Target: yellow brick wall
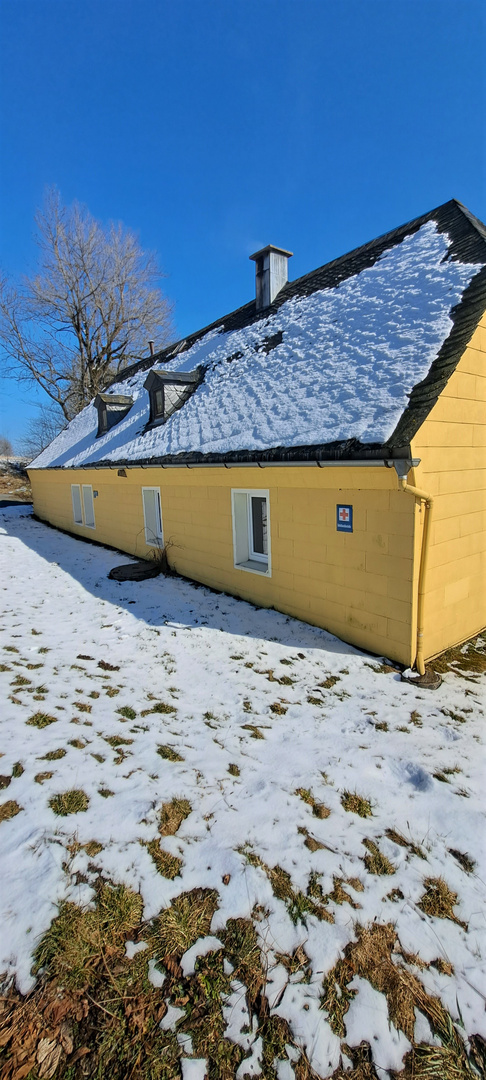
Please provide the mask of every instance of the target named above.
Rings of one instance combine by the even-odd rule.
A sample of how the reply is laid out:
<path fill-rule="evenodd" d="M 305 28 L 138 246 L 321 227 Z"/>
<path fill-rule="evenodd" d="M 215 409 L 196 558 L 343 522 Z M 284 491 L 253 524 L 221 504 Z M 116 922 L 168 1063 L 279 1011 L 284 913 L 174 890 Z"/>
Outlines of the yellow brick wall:
<path fill-rule="evenodd" d="M 408 481 L 426 490 L 434 497 L 430 553 L 426 584 L 425 635 L 425 655 L 430 657 L 481 630 L 486 622 L 486 316 L 483 317 L 453 375 L 413 442 L 413 456 L 421 458 L 421 464 Z"/>
<path fill-rule="evenodd" d="M 269 606 L 327 629 L 358 646 L 408 664 L 414 659 L 414 611 L 413 568 L 415 504 L 398 491 L 395 471 L 377 467 L 288 467 L 259 468 L 128 469 L 126 478 L 117 476 L 117 469 L 81 470 L 30 470 L 36 515 L 63 529 L 145 558 L 151 554 L 145 543 L 141 486 L 160 487 L 164 536 L 171 564 L 183 575 L 264 606 Z M 266 577 L 234 567 L 231 502 L 231 488 L 269 490 L 272 577 Z M 96 530 L 73 525 L 71 483 L 90 483 L 98 493 L 95 503 Z M 351 535 L 336 532 L 336 503 L 353 504 L 355 529 Z"/>

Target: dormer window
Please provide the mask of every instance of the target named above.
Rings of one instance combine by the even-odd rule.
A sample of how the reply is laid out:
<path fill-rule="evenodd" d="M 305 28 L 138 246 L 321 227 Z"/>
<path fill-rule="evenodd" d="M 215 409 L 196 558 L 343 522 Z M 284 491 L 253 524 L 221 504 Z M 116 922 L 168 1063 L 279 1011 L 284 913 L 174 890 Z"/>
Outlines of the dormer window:
<path fill-rule="evenodd" d="M 129 396 L 120 395 L 98 394 L 94 400 L 94 404 L 98 412 L 98 426 L 97 437 L 104 435 L 113 427 L 117 424 L 126 416 L 133 404 L 133 398 Z"/>
<path fill-rule="evenodd" d="M 174 412 L 181 408 L 200 384 L 204 376 L 204 369 L 200 367 L 191 372 L 165 371 L 151 371 L 145 380 L 144 387 L 149 391 L 150 406 L 149 426 L 165 423 Z"/>

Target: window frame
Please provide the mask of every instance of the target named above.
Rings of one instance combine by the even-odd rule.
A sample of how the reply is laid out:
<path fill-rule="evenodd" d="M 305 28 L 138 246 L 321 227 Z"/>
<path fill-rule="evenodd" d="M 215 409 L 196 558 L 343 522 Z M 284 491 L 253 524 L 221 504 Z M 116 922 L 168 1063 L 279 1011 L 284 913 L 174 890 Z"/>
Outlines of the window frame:
<path fill-rule="evenodd" d="M 148 547 L 162 549 L 164 545 L 163 523 L 162 508 L 160 487 L 150 486 L 142 486 L 141 490 L 142 494 L 142 505 L 144 521 L 144 532 L 145 542 Z M 158 497 L 158 517 L 160 528 L 160 535 L 156 535 L 154 539 L 150 540 L 147 537 L 149 531 L 148 529 L 145 508 L 144 492 L 154 492 Z"/>
<path fill-rule="evenodd" d="M 84 484 L 71 484 L 71 493 L 73 516 L 73 521 L 77 526 L 94 530 L 96 529 L 96 522 L 94 506 L 94 495 L 92 485 Z M 87 521 L 88 515 L 86 511 L 86 500 L 85 491 L 90 493 L 92 516 L 92 522 Z M 77 492 L 78 503 L 79 507 L 79 519 L 76 518 L 75 496 L 73 492 Z"/>
<path fill-rule="evenodd" d="M 270 497 L 268 489 L 231 489 L 232 528 L 233 536 L 233 554 L 234 568 L 266 577 L 272 577 L 271 562 L 271 535 L 270 512 Z M 267 555 L 255 551 L 254 546 L 252 510 L 251 498 L 264 498 L 266 502 Z M 245 499 L 246 505 L 242 504 Z"/>

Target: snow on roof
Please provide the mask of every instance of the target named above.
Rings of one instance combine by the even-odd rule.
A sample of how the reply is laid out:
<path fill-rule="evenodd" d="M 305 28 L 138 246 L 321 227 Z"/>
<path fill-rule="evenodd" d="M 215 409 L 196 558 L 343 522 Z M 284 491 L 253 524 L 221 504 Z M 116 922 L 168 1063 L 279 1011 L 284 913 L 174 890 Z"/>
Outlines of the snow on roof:
<path fill-rule="evenodd" d="M 143 385 L 147 376 L 147 367 L 113 384 L 107 393 L 133 395 L 133 405 L 125 418 L 102 437 L 97 439 L 98 417 L 93 403 L 86 407 L 33 463 L 33 467 L 76 467 L 90 463 L 147 460 L 188 453 L 217 454 L 311 445 L 356 439 L 362 444 L 383 444 L 389 439 L 406 407 L 413 387 L 424 379 L 454 325 L 450 314 L 481 265 L 448 258 L 451 239 L 430 220 L 384 252 L 374 263 L 331 288 L 320 288 L 305 296 L 294 295 L 250 325 L 225 332 L 221 326 L 210 329 L 170 362 L 170 370 L 188 372 L 204 364 L 205 378 L 183 407 L 163 425 L 146 430 L 149 419 L 149 396 Z M 164 368 L 156 359 L 153 370 Z"/>

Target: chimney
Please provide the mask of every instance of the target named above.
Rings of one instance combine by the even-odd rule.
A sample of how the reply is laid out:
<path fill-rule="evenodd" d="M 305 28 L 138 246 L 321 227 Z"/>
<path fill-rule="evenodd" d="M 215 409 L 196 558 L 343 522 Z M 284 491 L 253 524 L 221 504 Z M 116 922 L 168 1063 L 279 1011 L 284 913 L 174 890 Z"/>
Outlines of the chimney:
<path fill-rule="evenodd" d="M 150 351 L 150 356 L 154 356 L 154 340 L 150 338 L 148 342 Z"/>
<path fill-rule="evenodd" d="M 256 286 L 256 309 L 260 310 L 270 305 L 288 280 L 288 260 L 294 253 L 269 245 L 249 257 L 255 262 Z"/>

